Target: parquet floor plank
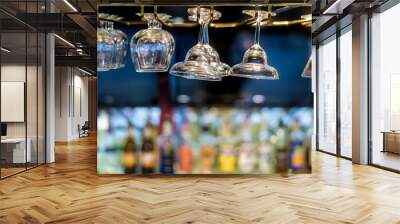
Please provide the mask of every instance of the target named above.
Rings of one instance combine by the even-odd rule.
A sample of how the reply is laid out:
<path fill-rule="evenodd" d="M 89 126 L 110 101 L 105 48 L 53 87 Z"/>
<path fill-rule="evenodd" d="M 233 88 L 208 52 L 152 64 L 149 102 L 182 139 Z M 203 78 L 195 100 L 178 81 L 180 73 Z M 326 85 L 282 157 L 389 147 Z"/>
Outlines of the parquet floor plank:
<path fill-rule="evenodd" d="M 96 140 L 94 136 L 70 143 L 56 144 L 56 163 L 42 166 L 0 181 L 0 223 L 121 223 L 169 223 L 173 224 L 184 223 L 281 223 L 385 223 L 400 223 L 400 175 L 372 167 L 355 165 L 348 161 L 318 152 L 313 152 L 313 173 L 309 175 L 294 175 L 287 178 L 279 176 L 237 176 L 215 177 L 197 176 L 175 177 L 143 177 L 115 175 L 100 176 L 96 172 Z"/>

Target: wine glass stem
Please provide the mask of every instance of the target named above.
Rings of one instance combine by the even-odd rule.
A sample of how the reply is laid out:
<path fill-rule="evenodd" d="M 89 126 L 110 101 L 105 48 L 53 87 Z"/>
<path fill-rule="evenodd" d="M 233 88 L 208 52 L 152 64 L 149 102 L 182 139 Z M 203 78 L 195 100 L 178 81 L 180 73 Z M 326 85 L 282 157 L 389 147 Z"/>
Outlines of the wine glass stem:
<path fill-rule="evenodd" d="M 111 22 L 107 21 L 105 24 L 105 29 L 107 30 L 111 30 L 112 29 L 111 26 Z"/>
<path fill-rule="evenodd" d="M 155 29 L 161 29 L 162 25 L 156 17 L 152 17 L 154 18 L 149 19 L 147 23 L 148 24 L 148 28 Z"/>
<path fill-rule="evenodd" d="M 104 29 L 105 25 L 105 22 L 101 20 L 99 22 L 99 28 Z"/>
<path fill-rule="evenodd" d="M 260 34 L 260 29 L 261 23 L 260 19 L 261 20 L 259 15 L 257 11 L 256 13 L 257 13 L 256 17 L 257 15 L 256 22 L 255 38 L 255 43 L 258 44 L 259 44 Z"/>
<path fill-rule="evenodd" d="M 204 22 L 203 22 L 199 25 L 201 26 L 199 36 L 199 43 L 204 44 L 209 44 L 208 27 L 208 23 Z"/>

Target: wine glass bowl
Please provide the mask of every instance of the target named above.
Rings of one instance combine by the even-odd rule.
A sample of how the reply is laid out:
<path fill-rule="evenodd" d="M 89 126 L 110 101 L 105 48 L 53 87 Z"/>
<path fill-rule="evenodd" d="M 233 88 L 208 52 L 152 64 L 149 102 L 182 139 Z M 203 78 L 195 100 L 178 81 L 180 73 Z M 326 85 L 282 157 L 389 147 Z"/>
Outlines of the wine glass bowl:
<path fill-rule="evenodd" d="M 150 13 L 145 13 L 143 16 L 143 20 L 148 22 L 148 28 L 140 31 L 135 34 L 132 38 L 130 44 L 131 58 L 137 72 L 167 72 L 174 52 L 175 46 L 174 38 L 170 33 L 166 31 L 161 29 L 161 24 L 159 18 L 169 19 L 168 17 L 157 15 Z"/>
<path fill-rule="evenodd" d="M 243 58 L 242 63 L 236 65 L 232 67 L 232 71 L 231 72 L 232 76 L 245 77 L 243 78 L 266 79 L 274 80 L 279 79 L 279 75 L 276 69 L 269 65 L 268 66 L 268 61 L 267 56 L 263 48 L 258 44 L 254 44 L 246 51 Z"/>
<path fill-rule="evenodd" d="M 184 62 L 179 62 L 174 65 L 171 69 L 171 74 L 182 77 L 192 79 L 206 80 L 213 81 L 221 81 L 222 79 L 218 74 L 218 70 L 214 65 L 216 60 L 220 60 L 218 54 L 208 45 L 200 44 L 198 43 L 190 49 L 186 55 Z"/>
<path fill-rule="evenodd" d="M 97 70 L 100 71 L 106 71 L 110 70 L 112 66 L 111 63 L 113 55 L 114 49 L 113 50 L 114 43 L 114 39 L 109 33 L 106 28 L 106 24 L 104 21 L 100 21 L 99 26 L 97 30 Z"/>
<path fill-rule="evenodd" d="M 114 21 L 118 21 L 124 18 L 113 15 L 111 15 L 104 13 L 99 13 L 99 25 L 97 31 L 97 71 L 107 71 L 111 69 L 117 69 L 125 66 L 125 61 L 127 54 L 127 46 L 128 42 L 127 35 L 119 29 L 114 28 Z"/>
<path fill-rule="evenodd" d="M 111 67 L 112 69 L 116 69 L 121 68 L 125 66 L 125 61 L 127 53 L 127 49 L 128 39 L 126 34 L 120 30 L 116 29 L 114 29 L 112 22 L 109 22 L 109 31 L 108 31 L 113 38 L 114 40 L 114 49 L 111 63 Z"/>
<path fill-rule="evenodd" d="M 258 44 L 253 44 L 245 53 L 243 59 L 243 63 L 251 63 L 260 64 L 264 64 L 268 63 L 267 60 L 267 56 L 263 48 Z"/>

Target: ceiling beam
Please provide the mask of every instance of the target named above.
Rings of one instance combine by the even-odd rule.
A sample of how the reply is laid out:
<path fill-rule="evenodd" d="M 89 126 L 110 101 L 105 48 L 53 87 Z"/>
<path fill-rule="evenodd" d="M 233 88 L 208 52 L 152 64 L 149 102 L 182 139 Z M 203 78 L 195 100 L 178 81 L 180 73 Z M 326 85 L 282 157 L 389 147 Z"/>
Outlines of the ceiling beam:
<path fill-rule="evenodd" d="M 93 57 L 89 56 L 55 56 L 55 65 L 58 66 L 67 66 L 82 67 L 86 67 L 94 71 L 98 70 L 97 69 L 97 59 Z"/>
<path fill-rule="evenodd" d="M 78 25 L 82 28 L 83 31 L 88 35 L 86 39 L 89 45 L 91 46 L 95 46 L 96 44 L 97 32 L 96 28 L 91 25 L 85 17 L 84 17 L 80 14 L 68 14 L 67 16 L 72 20 Z"/>

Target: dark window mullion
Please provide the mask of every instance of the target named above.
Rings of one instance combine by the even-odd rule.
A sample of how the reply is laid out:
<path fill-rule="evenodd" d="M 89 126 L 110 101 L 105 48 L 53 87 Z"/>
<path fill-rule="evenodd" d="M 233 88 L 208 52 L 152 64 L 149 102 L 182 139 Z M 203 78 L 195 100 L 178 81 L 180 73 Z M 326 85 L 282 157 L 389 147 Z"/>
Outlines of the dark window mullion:
<path fill-rule="evenodd" d="M 316 148 L 318 151 L 319 147 L 319 66 L 319 46 L 317 43 L 316 48 L 316 74 L 315 78 L 316 84 L 316 94 L 315 101 L 316 110 L 315 114 L 316 118 Z"/>
<path fill-rule="evenodd" d="M 341 156 L 341 106 L 341 91 L 340 87 L 341 81 L 341 73 L 340 52 L 340 40 L 341 32 L 338 26 L 336 34 L 336 153 L 340 158 Z"/>
<path fill-rule="evenodd" d="M 2 53 L 0 50 L 0 124 L 2 124 L 1 119 L 1 108 L 2 110 L 1 105 L 1 79 L 2 75 L 1 71 L 2 65 Z M 2 147 L 1 145 L 3 144 L 0 144 L 0 175 L 0 179 L 2 179 L 2 172 L 1 174 L 2 168 L 2 163 L 1 161 L 2 161 L 1 157 Z M 0 21 L 0 48 L 2 45 L 2 31 L 1 33 L 2 28 L 2 24 Z M 0 131 L 0 137 L 2 134 L 0 129 Z"/>
<path fill-rule="evenodd" d="M 37 58 L 36 63 L 36 166 L 40 165 L 39 164 L 39 32 L 36 32 L 36 60 Z M 39 13 L 39 1 L 37 0 L 36 3 L 36 13 Z"/>
<path fill-rule="evenodd" d="M 27 152 L 28 146 L 27 137 L 27 126 L 28 122 L 27 115 L 27 84 L 28 78 L 27 80 L 28 66 L 28 27 L 26 23 L 25 28 L 25 89 L 24 87 L 25 93 L 24 92 L 25 97 L 24 104 L 25 109 L 24 107 L 25 133 L 25 170 L 27 170 L 27 158 L 28 160 Z M 27 21 L 27 7 L 28 1 L 26 0 L 25 3 L 25 21 Z"/>
<path fill-rule="evenodd" d="M 368 29 L 367 33 L 368 43 L 368 47 L 367 60 L 368 68 L 367 72 L 368 72 L 367 76 L 368 90 L 367 100 L 368 106 L 367 116 L 368 122 L 367 126 L 368 132 L 368 147 L 367 145 L 368 151 L 368 164 L 373 164 L 373 152 L 372 131 L 372 96 L 373 92 L 372 85 L 371 80 L 372 82 L 372 65 L 371 61 L 372 53 L 372 22 L 371 24 L 372 17 L 372 13 L 373 12 L 369 11 L 368 16 Z"/>

